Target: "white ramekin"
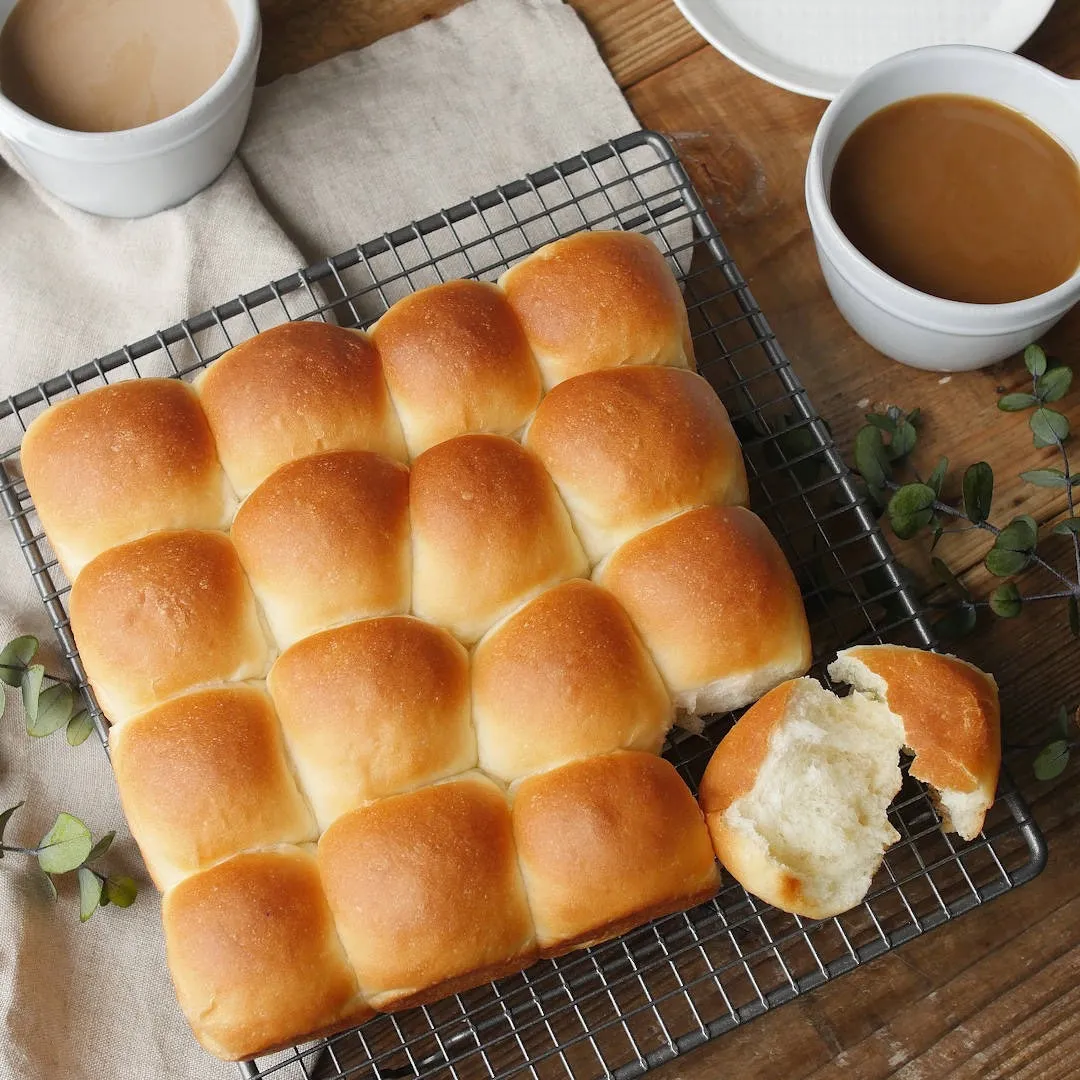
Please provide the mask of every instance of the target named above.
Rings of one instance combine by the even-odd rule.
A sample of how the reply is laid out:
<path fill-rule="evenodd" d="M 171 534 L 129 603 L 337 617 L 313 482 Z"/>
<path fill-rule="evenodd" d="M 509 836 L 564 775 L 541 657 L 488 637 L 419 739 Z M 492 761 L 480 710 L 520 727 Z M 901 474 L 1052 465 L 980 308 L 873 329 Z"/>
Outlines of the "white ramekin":
<path fill-rule="evenodd" d="M 902 54 L 871 68 L 853 82 L 826 110 L 811 145 L 805 188 L 808 214 L 824 277 L 835 303 L 856 332 L 885 355 L 912 366 L 943 372 L 976 369 L 1008 357 L 1044 334 L 1080 299 L 1080 269 L 1056 289 L 1019 302 L 985 305 L 955 302 L 924 294 L 891 278 L 862 255 L 843 234 L 830 211 L 829 192 L 833 169 L 842 146 L 860 123 L 886 105 L 918 95 L 956 92 L 988 98 L 1018 110 L 1059 140 L 1076 157 L 1080 158 L 1080 87 L 1017 55 L 973 46 L 935 46 Z"/>
<path fill-rule="evenodd" d="M 129 218 L 141 217 L 181 203 L 211 183 L 228 164 L 240 140 L 250 108 L 261 41 L 261 24 L 257 0 L 227 0 L 238 24 L 238 46 L 224 73 L 202 96 L 182 110 L 159 121 L 125 131 L 101 133 L 72 132 L 38 120 L 0 95 L 0 133 L 27 173 L 51 193 L 72 206 L 98 215 Z M 13 9 L 15 0 L 0 0 L 0 27 Z"/>

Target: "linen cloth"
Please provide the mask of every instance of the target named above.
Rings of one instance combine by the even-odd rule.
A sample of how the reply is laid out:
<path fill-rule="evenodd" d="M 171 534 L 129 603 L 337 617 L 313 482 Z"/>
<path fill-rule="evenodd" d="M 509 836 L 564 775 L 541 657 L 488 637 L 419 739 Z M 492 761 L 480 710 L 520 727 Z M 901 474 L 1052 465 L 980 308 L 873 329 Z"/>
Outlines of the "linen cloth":
<path fill-rule="evenodd" d="M 0 398 L 304 265 L 638 126 L 579 19 L 559 0 L 475 0 L 447 15 L 259 89 L 240 155 L 213 186 L 180 208 L 137 221 L 108 221 L 65 207 L 0 162 Z M 0 862 L 0 1079 L 5 1080 L 212 1080 L 238 1075 L 235 1066 L 217 1062 L 197 1046 L 179 1012 L 166 970 L 158 899 L 123 821 L 106 755 L 95 737 L 73 750 L 59 733 L 42 741 L 27 737 L 19 694 L 9 691 L 0 730 L 0 809 L 25 799 L 8 830 L 7 841 L 31 846 L 44 834 L 61 808 L 82 818 L 96 835 L 118 830 L 107 868 L 136 876 L 142 892 L 126 912 L 108 907 L 80 926 L 71 883 L 51 905 L 32 861 L 13 854 Z M 0 643 L 19 633 L 35 633 L 49 649 L 54 635 L 7 525 L 0 532 Z"/>

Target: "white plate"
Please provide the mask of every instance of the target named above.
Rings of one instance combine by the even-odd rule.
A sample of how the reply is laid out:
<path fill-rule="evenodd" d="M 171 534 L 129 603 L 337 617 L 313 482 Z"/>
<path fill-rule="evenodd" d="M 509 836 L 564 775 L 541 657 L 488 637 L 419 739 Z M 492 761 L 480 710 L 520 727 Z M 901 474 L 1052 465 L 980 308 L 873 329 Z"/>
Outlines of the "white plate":
<path fill-rule="evenodd" d="M 781 87 L 810 96 L 831 99 L 866 68 L 893 55 L 924 46 L 939 44 L 975 44 L 1007 51 L 1017 50 L 1045 18 L 1055 0 L 674 0 L 687 19 L 715 48 L 750 72 Z"/>

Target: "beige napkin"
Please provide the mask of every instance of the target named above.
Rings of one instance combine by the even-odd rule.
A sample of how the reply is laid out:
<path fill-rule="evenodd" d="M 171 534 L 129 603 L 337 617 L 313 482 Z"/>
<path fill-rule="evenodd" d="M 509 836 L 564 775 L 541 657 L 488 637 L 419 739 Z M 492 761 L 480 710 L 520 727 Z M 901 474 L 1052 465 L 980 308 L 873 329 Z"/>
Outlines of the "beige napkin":
<path fill-rule="evenodd" d="M 556 0 L 477 0 L 449 15 L 259 90 L 240 157 L 211 188 L 183 207 L 134 223 L 92 218 L 57 203 L 0 163 L 0 398 L 304 264 L 636 127 L 636 123 L 574 11 Z M 9 855 L 0 865 L 0 1079 L 5 1080 L 179 1080 L 237 1076 L 236 1067 L 217 1062 L 197 1048 L 180 1015 L 165 969 L 157 897 L 148 884 L 130 911 L 107 908 L 81 927 L 70 887 L 53 907 L 28 861 Z M 94 738 L 72 750 L 59 734 L 45 740 L 28 739 L 18 697 L 9 691 L 7 713 L 0 722 L 0 809 L 26 799 L 8 831 L 9 842 L 33 844 L 62 808 L 83 818 L 96 834 L 119 831 L 108 866 L 145 880 L 139 857 L 124 826 L 105 754 Z M 7 525 L 0 532 L 0 640 L 31 631 L 51 644 L 52 632 Z"/>

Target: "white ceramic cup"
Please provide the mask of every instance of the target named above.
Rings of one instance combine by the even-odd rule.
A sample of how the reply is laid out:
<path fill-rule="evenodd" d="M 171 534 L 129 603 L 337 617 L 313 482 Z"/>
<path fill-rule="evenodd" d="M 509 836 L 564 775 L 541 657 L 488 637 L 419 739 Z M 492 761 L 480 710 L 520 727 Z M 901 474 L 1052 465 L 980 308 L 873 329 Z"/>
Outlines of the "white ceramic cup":
<path fill-rule="evenodd" d="M 961 303 L 925 294 L 890 277 L 859 252 L 840 230 L 829 207 L 829 191 L 835 162 L 846 140 L 864 120 L 889 104 L 915 96 L 939 93 L 967 94 L 990 99 L 1019 111 L 1053 136 L 1075 157 L 1080 159 L 1080 86 L 1014 54 L 972 46 L 934 46 L 901 54 L 867 70 L 833 101 L 823 116 L 811 146 L 805 185 L 806 203 L 818 255 L 828 288 L 841 313 L 860 336 L 885 355 L 911 366 L 938 371 L 959 371 L 980 368 L 1010 356 L 1045 334 L 1080 298 L 1080 268 L 1060 286 L 1029 299 L 1003 304 Z"/>
<path fill-rule="evenodd" d="M 72 206 L 101 216 L 138 218 L 180 204 L 210 184 L 227 166 L 239 143 L 250 109 L 261 42 L 261 24 L 257 0 L 227 0 L 238 25 L 238 45 L 227 67 L 218 80 L 195 101 L 178 112 L 152 123 L 125 131 L 97 133 L 73 132 L 44 122 L 26 112 L 0 94 L 0 133 L 26 172 L 51 193 Z M 0 27 L 14 8 L 15 0 L 0 0 Z"/>

